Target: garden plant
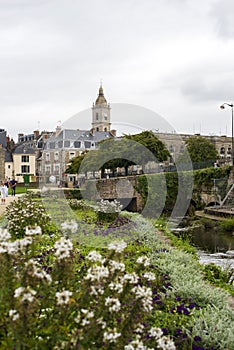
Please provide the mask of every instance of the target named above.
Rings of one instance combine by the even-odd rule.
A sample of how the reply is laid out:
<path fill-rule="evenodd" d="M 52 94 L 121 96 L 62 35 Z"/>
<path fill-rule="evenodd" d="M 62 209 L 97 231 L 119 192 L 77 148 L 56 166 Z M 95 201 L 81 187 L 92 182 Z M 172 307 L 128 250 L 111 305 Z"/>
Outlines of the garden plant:
<path fill-rule="evenodd" d="M 44 214 L 45 220 L 41 220 L 42 205 L 26 196 L 23 200 L 10 205 L 8 211 L 14 210 L 20 230 L 18 235 L 16 225 L 12 227 L 9 221 L 0 229 L 0 258 L 1 266 L 0 281 L 0 349 L 113 349 L 117 350 L 152 349 L 194 349 L 225 350 L 234 348 L 234 312 L 229 306 L 229 293 L 209 285 L 204 281 L 202 269 L 195 255 L 176 248 L 162 240 L 159 234 L 162 224 L 145 219 L 138 214 L 122 213 L 118 210 L 118 216 L 123 219 L 117 230 L 125 227 L 134 228 L 134 233 L 126 239 L 113 239 L 113 230 L 109 219 L 103 221 L 104 231 L 98 231 L 102 237 L 93 234 L 91 244 L 85 244 L 79 240 L 80 221 L 64 222 L 62 226 L 56 228 Z M 97 226 L 101 224 L 98 208 L 81 201 L 80 207 L 86 210 L 87 221 L 89 214 L 89 210 L 93 211 Z M 72 201 L 75 212 L 80 210 L 78 202 Z M 97 249 L 95 238 L 99 243 L 102 238 L 104 244 Z M 17 216 L 25 217 L 25 222 L 18 221 Z M 109 203 L 100 203 L 99 208 L 106 207 Z M 31 210 L 35 214 L 31 218 Z M 116 202 L 116 208 L 121 206 Z"/>

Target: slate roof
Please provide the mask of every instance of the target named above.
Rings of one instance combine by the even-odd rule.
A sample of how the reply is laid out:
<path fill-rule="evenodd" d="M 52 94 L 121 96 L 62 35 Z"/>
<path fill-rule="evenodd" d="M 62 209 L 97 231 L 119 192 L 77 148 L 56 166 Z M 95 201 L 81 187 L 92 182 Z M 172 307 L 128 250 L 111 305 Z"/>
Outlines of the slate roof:
<path fill-rule="evenodd" d="M 12 153 L 8 150 L 6 150 L 5 155 L 5 162 L 13 162 Z"/>
<path fill-rule="evenodd" d="M 48 139 L 47 143 L 57 142 L 62 140 L 79 141 L 89 141 L 98 142 L 105 139 L 112 137 L 114 136 L 109 132 L 100 131 L 96 131 L 93 133 L 89 130 L 82 130 L 68 129 L 64 129 L 57 135 L 52 136 Z"/>
<path fill-rule="evenodd" d="M 26 143 L 22 143 L 18 145 L 16 145 L 16 147 L 13 152 L 13 154 L 35 154 L 35 150 L 31 147 L 32 146 Z"/>

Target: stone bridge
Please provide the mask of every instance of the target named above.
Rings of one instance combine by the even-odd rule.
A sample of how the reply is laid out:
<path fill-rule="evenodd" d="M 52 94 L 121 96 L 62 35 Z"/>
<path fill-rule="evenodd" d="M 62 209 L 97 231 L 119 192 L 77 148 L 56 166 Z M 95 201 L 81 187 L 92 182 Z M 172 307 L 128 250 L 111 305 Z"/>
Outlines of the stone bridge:
<path fill-rule="evenodd" d="M 125 210 L 136 212 L 141 212 L 144 208 L 144 201 L 141 193 L 137 192 L 137 176 L 129 176 L 127 177 L 115 177 L 107 179 L 92 180 L 88 182 L 92 189 L 92 199 L 98 200 L 102 199 L 107 200 L 112 200 L 116 199 L 121 202 Z M 208 191 L 204 188 L 199 194 L 204 205 L 207 206 L 216 204 L 220 204 L 220 198 L 214 195 L 214 190 Z M 193 196 L 190 203 L 196 207 L 197 201 L 196 196 Z"/>
<path fill-rule="evenodd" d="M 137 192 L 135 188 L 137 183 L 137 176 L 129 176 L 127 177 L 118 177 L 107 179 L 102 179 L 96 180 L 96 186 L 99 197 L 95 197 L 98 199 L 112 200 L 116 199 L 121 202 L 125 210 L 136 212 L 141 212 L 144 207 L 144 202 L 141 194 Z"/>

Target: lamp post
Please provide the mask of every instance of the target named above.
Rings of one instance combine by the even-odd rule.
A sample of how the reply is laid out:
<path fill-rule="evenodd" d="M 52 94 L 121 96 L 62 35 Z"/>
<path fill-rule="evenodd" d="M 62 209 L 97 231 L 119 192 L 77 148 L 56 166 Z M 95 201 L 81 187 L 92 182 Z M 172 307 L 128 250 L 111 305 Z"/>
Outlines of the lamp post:
<path fill-rule="evenodd" d="M 231 139 L 232 143 L 232 149 L 231 153 L 232 161 L 232 166 L 234 166 L 234 142 L 233 127 L 233 105 L 232 103 L 228 104 L 230 103 L 223 103 L 220 107 L 221 109 L 225 109 L 225 105 L 229 106 L 230 108 L 231 106 L 232 119 L 231 128 L 232 134 L 231 132 L 232 141 Z"/>

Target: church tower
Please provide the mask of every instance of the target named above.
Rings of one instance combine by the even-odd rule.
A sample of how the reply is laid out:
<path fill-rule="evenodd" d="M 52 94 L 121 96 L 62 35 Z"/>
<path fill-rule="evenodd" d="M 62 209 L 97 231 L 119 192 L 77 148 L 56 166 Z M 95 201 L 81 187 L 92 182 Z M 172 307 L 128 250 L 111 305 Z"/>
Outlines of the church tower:
<path fill-rule="evenodd" d="M 101 84 L 99 89 L 99 93 L 97 98 L 92 108 L 92 130 L 97 131 L 101 131 L 110 132 L 111 125 L 110 120 L 110 106 L 107 102 L 104 95 L 103 90 L 102 84 Z"/>

